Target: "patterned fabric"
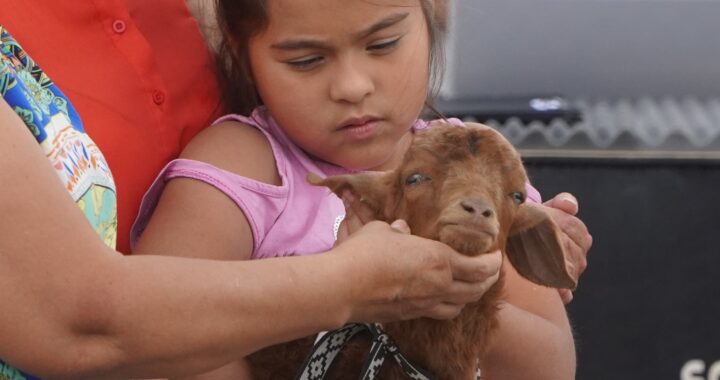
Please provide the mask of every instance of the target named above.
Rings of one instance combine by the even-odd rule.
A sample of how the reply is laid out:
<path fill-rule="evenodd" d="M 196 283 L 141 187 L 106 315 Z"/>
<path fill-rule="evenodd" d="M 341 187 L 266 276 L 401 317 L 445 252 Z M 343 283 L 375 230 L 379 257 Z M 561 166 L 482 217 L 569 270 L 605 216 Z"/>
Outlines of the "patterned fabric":
<path fill-rule="evenodd" d="M 319 340 L 316 343 L 306 358 L 300 370 L 296 375 L 295 380 L 323 380 L 337 356 L 347 343 L 351 340 L 358 334 L 366 331 L 366 324 L 348 324 L 341 328 L 327 333 Z"/>
<path fill-rule="evenodd" d="M 107 164 L 97 147 L 83 130 L 81 121 L 70 102 L 4 28 L 0 24 L 0 95 L 21 118 L 40 145 L 57 173 L 58 177 L 85 215 L 97 233 L 109 247 L 115 248 L 117 223 L 115 184 Z M 11 367 L 0 360 L 0 380 L 35 379 Z"/>
<path fill-rule="evenodd" d="M 373 380 L 378 376 L 387 356 L 392 356 L 397 364 L 408 379 L 417 380 L 436 380 L 435 376 L 423 368 L 413 364 L 402 354 L 394 341 L 383 329 L 381 325 L 376 323 L 355 323 L 346 325 L 341 328 L 327 333 L 318 340 L 306 358 L 301 368 L 297 374 L 294 380 L 324 380 L 329 370 L 340 351 L 359 333 L 368 332 L 371 336 L 372 342 L 370 350 L 365 359 L 362 370 L 359 376 L 359 380 Z"/>

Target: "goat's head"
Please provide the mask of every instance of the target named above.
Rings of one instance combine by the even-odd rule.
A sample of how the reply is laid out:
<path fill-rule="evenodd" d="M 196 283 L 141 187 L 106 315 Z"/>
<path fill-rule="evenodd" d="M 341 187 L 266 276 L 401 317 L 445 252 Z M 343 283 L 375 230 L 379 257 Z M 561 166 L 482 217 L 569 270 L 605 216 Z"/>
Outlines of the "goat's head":
<path fill-rule="evenodd" d="M 325 179 L 309 176 L 310 183 L 328 187 L 339 196 L 356 203 L 352 206 L 364 222 L 374 219 L 389 221 L 405 218 L 414 234 L 444 242 L 463 254 L 476 255 L 500 249 L 504 251 L 520 274 L 538 284 L 560 288 L 575 288 L 576 282 L 566 268 L 565 255 L 558 235 L 559 229 L 546 213 L 538 208 L 525 204 L 527 177 L 519 155 L 512 145 L 496 132 L 488 128 L 440 125 L 417 134 L 400 167 L 391 172 L 354 174 L 329 177 Z"/>

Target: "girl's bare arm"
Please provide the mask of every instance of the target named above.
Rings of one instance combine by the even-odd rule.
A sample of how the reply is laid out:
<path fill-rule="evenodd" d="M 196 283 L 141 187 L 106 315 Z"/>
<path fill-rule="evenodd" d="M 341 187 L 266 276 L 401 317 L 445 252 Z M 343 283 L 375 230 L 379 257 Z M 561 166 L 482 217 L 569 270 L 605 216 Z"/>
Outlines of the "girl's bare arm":
<path fill-rule="evenodd" d="M 505 301 L 499 313 L 500 327 L 494 334 L 490 352 L 484 362 L 483 375 L 489 379 L 574 379 L 576 366 L 575 346 L 572 331 L 564 305 L 572 299 L 571 292 L 566 289 L 560 291 L 534 284 L 520 276 L 507 259 L 504 264 L 505 278 Z M 563 240 L 566 253 L 576 258 L 578 275 L 582 273 L 586 266 L 586 255 L 592 244 L 592 238 L 583 222 L 574 216 L 577 212 L 577 201 L 569 194 L 563 193 L 548 201 L 543 207 L 564 232 Z M 566 204 L 568 198 L 574 200 L 570 204 Z"/>

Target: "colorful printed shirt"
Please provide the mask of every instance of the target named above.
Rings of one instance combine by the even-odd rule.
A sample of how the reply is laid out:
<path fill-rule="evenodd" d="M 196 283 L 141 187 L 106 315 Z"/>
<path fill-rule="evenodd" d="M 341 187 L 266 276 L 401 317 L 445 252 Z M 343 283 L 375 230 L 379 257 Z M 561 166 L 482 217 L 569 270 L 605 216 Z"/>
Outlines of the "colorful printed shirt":
<path fill-rule="evenodd" d="M 82 123 L 71 103 L 4 28 L 0 24 L 0 95 L 21 118 L 40 145 L 56 171 L 58 177 L 85 215 L 98 234 L 108 246 L 115 248 L 117 237 L 116 193 L 113 178 L 106 162 L 98 148 L 83 130 Z M 0 359 L 0 380 L 18 380 L 35 378 L 8 365 Z"/>

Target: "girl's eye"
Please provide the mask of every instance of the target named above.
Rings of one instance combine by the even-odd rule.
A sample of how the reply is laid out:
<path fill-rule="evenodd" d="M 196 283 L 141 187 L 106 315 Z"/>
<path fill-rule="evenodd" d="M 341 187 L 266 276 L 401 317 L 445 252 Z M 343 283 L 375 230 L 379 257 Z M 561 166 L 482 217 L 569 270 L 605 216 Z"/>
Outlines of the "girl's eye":
<path fill-rule="evenodd" d="M 523 193 L 519 192 L 513 192 L 509 194 L 511 198 L 515 204 L 521 204 L 525 202 L 525 196 Z"/>
<path fill-rule="evenodd" d="M 415 186 L 421 183 L 430 179 L 424 175 L 420 173 L 415 173 L 406 178 L 405 184 L 408 186 Z"/>
<path fill-rule="evenodd" d="M 309 70 L 321 63 L 325 59 L 321 56 L 314 56 L 302 59 L 287 61 L 286 63 L 294 69 L 301 70 Z"/>
<path fill-rule="evenodd" d="M 387 40 L 372 44 L 367 47 L 367 50 L 373 52 L 377 53 L 381 53 L 389 51 L 395 47 L 396 47 L 402 37 L 397 37 L 390 40 Z"/>

